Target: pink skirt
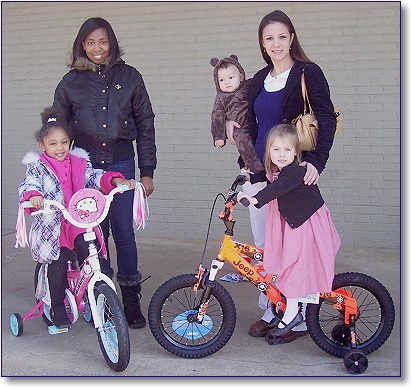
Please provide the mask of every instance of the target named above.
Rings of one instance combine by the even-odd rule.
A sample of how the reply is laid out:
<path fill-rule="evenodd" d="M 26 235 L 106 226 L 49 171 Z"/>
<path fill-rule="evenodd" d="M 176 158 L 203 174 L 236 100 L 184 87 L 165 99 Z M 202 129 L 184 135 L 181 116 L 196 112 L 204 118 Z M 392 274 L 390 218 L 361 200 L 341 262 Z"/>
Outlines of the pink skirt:
<path fill-rule="evenodd" d="M 311 293 L 331 291 L 332 283 L 334 276 L 334 262 L 341 243 L 340 238 L 331 218 L 329 210 L 325 204 L 303 224 L 299 228 L 292 229 L 279 212 L 277 200 L 273 200 L 269 204 L 265 237 L 264 267 L 268 274 L 279 275 L 274 285 L 288 298 L 296 298 L 305 296 Z"/>

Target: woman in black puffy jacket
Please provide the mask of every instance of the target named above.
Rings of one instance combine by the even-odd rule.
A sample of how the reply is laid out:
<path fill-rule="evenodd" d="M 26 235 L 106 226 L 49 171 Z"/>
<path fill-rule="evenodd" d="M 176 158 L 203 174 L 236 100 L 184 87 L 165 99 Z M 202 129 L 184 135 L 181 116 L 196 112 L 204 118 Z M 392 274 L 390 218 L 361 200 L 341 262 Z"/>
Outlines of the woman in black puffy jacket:
<path fill-rule="evenodd" d="M 154 191 L 153 176 L 157 161 L 155 139 L 154 115 L 149 97 L 141 74 L 134 68 L 126 64 L 121 58 L 122 53 L 111 25 L 103 18 L 90 18 L 83 23 L 73 44 L 71 69 L 63 78 L 56 88 L 54 99 L 54 106 L 64 111 L 73 131 L 75 145 L 88 151 L 94 168 L 98 168 L 108 171 L 119 171 L 128 179 L 135 178 L 135 146 L 141 178 L 147 197 Z M 147 324 L 140 307 L 142 273 L 138 269 L 138 258 L 133 225 L 133 191 L 128 191 L 115 197 L 108 216 L 102 225 L 107 248 L 110 229 L 116 246 L 118 267 L 117 280 L 121 289 L 125 314 L 130 328 L 142 328 Z M 102 271 L 110 275 L 110 262 L 101 260 Z"/>

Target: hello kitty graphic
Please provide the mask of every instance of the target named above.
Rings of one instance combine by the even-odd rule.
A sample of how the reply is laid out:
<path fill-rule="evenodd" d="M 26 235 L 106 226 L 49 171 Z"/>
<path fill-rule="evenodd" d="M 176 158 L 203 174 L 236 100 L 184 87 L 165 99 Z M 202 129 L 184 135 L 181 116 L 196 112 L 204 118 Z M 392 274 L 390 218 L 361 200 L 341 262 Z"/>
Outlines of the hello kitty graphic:
<path fill-rule="evenodd" d="M 76 210 L 80 218 L 83 219 L 90 216 L 90 214 L 95 213 L 98 211 L 97 202 L 95 198 L 93 197 L 86 197 L 76 203 Z"/>
<path fill-rule="evenodd" d="M 74 220 L 83 224 L 88 224 L 97 221 L 102 214 L 104 210 L 105 204 L 105 199 L 104 195 L 100 192 L 94 189 L 82 189 L 73 194 L 70 200 L 68 209 L 70 213 Z"/>

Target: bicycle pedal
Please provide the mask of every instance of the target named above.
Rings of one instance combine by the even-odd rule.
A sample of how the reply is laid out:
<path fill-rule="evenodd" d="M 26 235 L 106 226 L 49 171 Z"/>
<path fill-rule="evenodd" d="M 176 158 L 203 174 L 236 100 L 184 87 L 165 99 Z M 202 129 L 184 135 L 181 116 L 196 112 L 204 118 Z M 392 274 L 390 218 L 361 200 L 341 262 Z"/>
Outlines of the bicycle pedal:
<path fill-rule="evenodd" d="M 52 326 L 48 326 L 48 331 L 51 335 L 64 333 L 69 331 L 70 327 L 65 327 L 59 328 L 54 325 Z"/>

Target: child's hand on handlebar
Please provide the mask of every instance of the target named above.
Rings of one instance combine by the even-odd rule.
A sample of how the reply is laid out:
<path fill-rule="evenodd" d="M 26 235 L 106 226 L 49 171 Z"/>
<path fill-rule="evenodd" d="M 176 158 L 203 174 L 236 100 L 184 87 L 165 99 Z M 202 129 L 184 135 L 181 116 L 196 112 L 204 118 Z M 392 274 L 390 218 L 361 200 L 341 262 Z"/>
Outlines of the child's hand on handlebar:
<path fill-rule="evenodd" d="M 254 205 L 258 204 L 258 202 L 256 198 L 252 197 L 249 195 L 242 192 L 239 192 L 237 195 L 237 201 L 240 202 L 242 198 L 246 198 L 250 203 L 250 204 Z"/>
<path fill-rule="evenodd" d="M 123 185 L 127 185 L 129 189 L 134 189 L 136 186 L 136 182 L 134 179 L 126 180 L 128 179 L 117 178 L 113 178 L 112 180 L 112 184 L 116 186 Z"/>
<path fill-rule="evenodd" d="M 35 210 L 41 209 L 44 205 L 44 201 L 43 196 L 37 195 L 36 196 L 32 196 L 30 199 L 30 202 L 33 208 L 37 209 Z"/>

